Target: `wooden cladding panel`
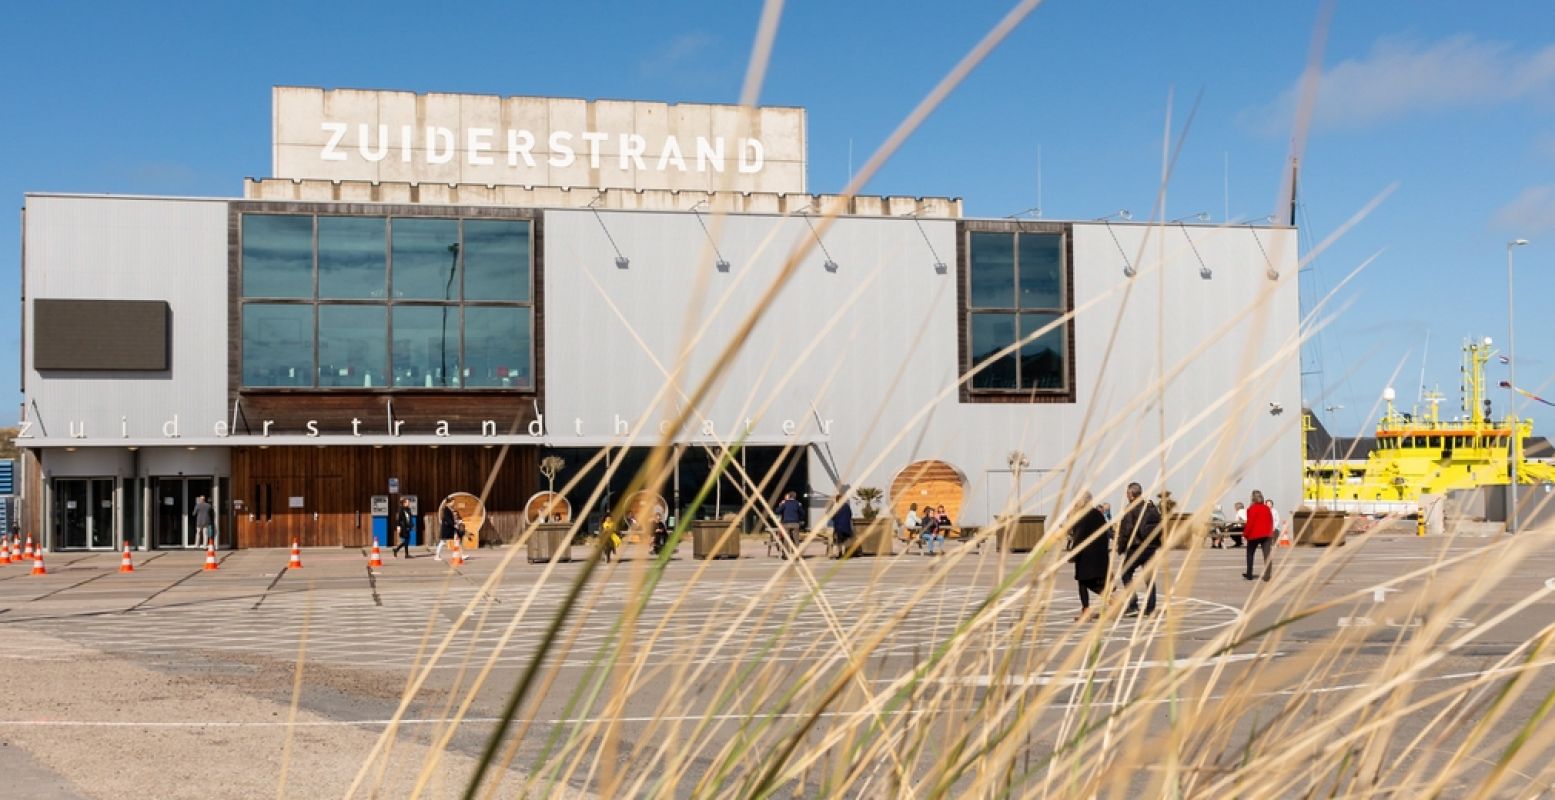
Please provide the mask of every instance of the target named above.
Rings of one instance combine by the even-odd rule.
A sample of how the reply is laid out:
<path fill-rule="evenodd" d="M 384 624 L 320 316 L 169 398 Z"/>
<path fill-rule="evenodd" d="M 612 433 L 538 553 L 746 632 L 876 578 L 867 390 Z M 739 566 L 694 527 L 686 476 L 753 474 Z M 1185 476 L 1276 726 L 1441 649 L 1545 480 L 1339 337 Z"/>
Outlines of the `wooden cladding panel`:
<path fill-rule="evenodd" d="M 237 547 L 287 547 L 294 539 L 306 547 L 330 546 L 357 547 L 371 545 L 370 497 L 388 493 L 388 478 L 398 478 L 402 494 L 417 495 L 423 517 L 432 514 L 443 497 L 458 491 L 481 496 L 491 478 L 486 500 L 488 520 L 507 520 L 522 512 L 523 502 L 539 488 L 538 447 L 512 446 L 497 470 L 501 447 L 328 447 L 234 448 L 232 455 L 232 492 L 244 505 L 237 515 Z M 423 525 L 421 542 L 437 534 Z"/>

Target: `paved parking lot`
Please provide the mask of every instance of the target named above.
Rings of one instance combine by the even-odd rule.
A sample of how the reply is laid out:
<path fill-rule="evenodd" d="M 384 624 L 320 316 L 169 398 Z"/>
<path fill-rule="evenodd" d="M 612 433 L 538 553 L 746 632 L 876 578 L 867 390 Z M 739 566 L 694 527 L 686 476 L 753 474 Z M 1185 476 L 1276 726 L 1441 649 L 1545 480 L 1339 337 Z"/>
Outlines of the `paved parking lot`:
<path fill-rule="evenodd" d="M 405 760 L 380 779 L 389 797 L 408 787 L 455 700 L 469 697 L 466 722 L 451 734 L 436 788 L 453 795 L 509 691 L 541 647 L 542 637 L 584 564 L 529 565 L 520 554 L 492 581 L 509 551 L 484 549 L 460 569 L 430 558 L 392 559 L 370 571 L 360 550 L 305 550 L 303 570 L 286 570 L 286 551 L 223 552 L 220 571 L 202 571 L 203 552 L 136 553 L 136 572 L 120 575 L 118 553 L 50 554 L 48 576 L 29 576 L 23 566 L 0 567 L 0 638 L 6 677 L 21 690 L 0 723 L 0 768 L 28 769 L 64 797 L 106 797 L 135 780 L 188 772 L 165 796 L 203 797 L 276 792 L 279 753 L 306 731 L 342 758 L 286 761 L 325 793 L 344 793 L 390 719 L 404 720 L 395 749 Z M 866 684 L 887 692 L 973 616 L 1015 561 L 993 552 L 830 561 L 814 552 L 798 566 L 772 558 L 752 539 L 738 561 L 697 562 L 683 546 L 637 614 L 634 609 L 649 562 L 644 553 L 596 572 L 547 656 L 547 682 L 521 718 L 535 727 L 515 764 L 540 751 L 541 734 L 615 718 L 627 743 L 675 716 L 735 726 L 754 711 L 710 696 L 677 693 L 682 677 L 743 672 L 754 685 L 776 685 L 836 663 L 871 639 L 863 674 Z M 1344 635 L 1360 637 L 1347 666 L 1324 673 L 1340 690 L 1369 679 L 1367 665 L 1434 621 L 1463 631 L 1544 590 L 1555 574 L 1555 553 L 1533 552 L 1475 606 L 1439 618 L 1440 600 L 1399 604 L 1400 597 L 1429 597 L 1430 565 L 1456 560 L 1494 563 L 1503 540 L 1485 537 L 1448 542 L 1379 535 L 1339 550 L 1280 549 L 1275 582 L 1242 582 L 1241 550 L 1205 551 L 1184 573 L 1162 616 L 1111 621 L 1093 640 L 1100 664 L 1087 679 L 1126 700 L 1127 684 L 1107 680 L 1184 663 L 1185 656 L 1262 623 L 1245 612 L 1254 593 L 1280 591 L 1283 579 L 1326 557 L 1334 561 L 1307 590 L 1313 613 L 1281 626 L 1279 646 L 1261 651 L 1254 643 L 1197 664 L 1232 671 L 1282 663 Z M 1064 564 L 1053 581 L 1013 588 L 986 621 L 991 647 L 1044 667 L 1011 675 L 968 666 L 931 679 L 970 687 L 1079 682 L 1061 663 L 1090 623 L 1074 623 L 1079 606 Z M 1425 680 L 1447 684 L 1480 676 L 1517 651 L 1550 617 L 1555 604 L 1541 598 L 1442 656 Z M 577 706 L 579 693 L 625 636 L 640 665 L 629 696 L 612 705 Z M 262 768 L 228 785 L 196 767 L 202 758 L 230 764 L 241 746 L 263 750 Z M 111 764 L 87 757 L 97 744 L 143 755 Z M 406 687 L 422 682 L 405 707 Z"/>

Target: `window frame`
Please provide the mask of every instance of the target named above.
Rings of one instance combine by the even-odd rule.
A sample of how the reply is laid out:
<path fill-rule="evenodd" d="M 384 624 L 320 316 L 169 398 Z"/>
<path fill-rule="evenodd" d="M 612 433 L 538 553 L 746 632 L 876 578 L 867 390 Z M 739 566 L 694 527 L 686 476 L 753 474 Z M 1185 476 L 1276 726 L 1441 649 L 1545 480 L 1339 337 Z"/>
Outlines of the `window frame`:
<path fill-rule="evenodd" d="M 235 201 L 229 204 L 229 260 L 228 269 L 229 335 L 228 386 L 231 399 L 245 394 L 342 395 L 350 394 L 447 396 L 453 394 L 499 394 L 539 397 L 543 389 L 544 362 L 543 261 L 543 216 L 540 210 L 476 206 L 439 206 Z M 528 385 L 468 387 L 460 374 L 460 385 L 440 387 L 394 385 L 394 308 L 403 307 L 451 308 L 460 321 L 458 359 L 462 371 L 465 360 L 463 309 L 470 307 L 527 308 L 529 312 Z M 307 215 L 312 217 L 313 294 L 306 298 L 247 297 L 243 291 L 243 219 L 251 215 Z M 244 309 L 249 303 L 311 306 L 314 323 L 312 385 L 300 387 L 249 386 L 243 381 Z M 385 308 L 385 385 L 368 387 L 323 386 L 319 378 L 318 314 L 323 306 L 364 306 Z M 325 217 L 385 218 L 384 244 L 385 296 L 380 299 L 319 297 L 319 219 Z M 460 238 L 459 279 L 453 300 L 395 299 L 393 287 L 393 231 L 395 218 L 455 219 Z M 465 299 L 464 223 L 472 219 L 528 222 L 527 300 L 499 301 Z"/>
<path fill-rule="evenodd" d="M 1072 403 L 1076 402 L 1075 351 L 1074 288 L 1073 225 L 1064 223 L 1018 220 L 961 220 L 957 229 L 957 264 L 960 271 L 957 282 L 957 324 L 959 371 L 959 402 L 964 403 Z M 1017 338 L 1021 336 L 1019 317 L 1021 313 L 1069 315 L 1062 326 L 1064 367 L 1061 372 L 1063 386 L 1059 388 L 976 388 L 967 373 L 975 366 L 971 328 L 972 314 L 981 312 L 1013 314 Z M 1017 238 L 1012 244 L 1015 286 L 1014 307 L 971 307 L 971 242 L 973 233 L 993 233 L 1014 234 Z M 1061 235 L 1059 251 L 1062 262 L 1059 271 L 1061 308 L 1020 308 L 1020 238 L 1022 234 Z M 1018 347 L 1014 353 L 1019 384 L 1020 355 Z"/>

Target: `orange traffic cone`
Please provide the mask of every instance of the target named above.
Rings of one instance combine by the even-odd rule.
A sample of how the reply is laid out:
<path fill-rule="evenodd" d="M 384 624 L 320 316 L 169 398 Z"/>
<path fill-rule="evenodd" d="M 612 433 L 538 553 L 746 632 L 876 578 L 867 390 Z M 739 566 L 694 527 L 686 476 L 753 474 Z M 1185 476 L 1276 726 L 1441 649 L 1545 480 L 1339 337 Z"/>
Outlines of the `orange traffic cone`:
<path fill-rule="evenodd" d="M 1292 547 L 1292 542 L 1288 525 L 1285 526 L 1282 526 L 1277 542 L 1277 546 L 1282 547 Z"/>
<path fill-rule="evenodd" d="M 206 556 L 203 568 L 206 571 L 214 571 L 219 569 L 219 565 L 217 561 L 213 543 L 208 543 L 206 551 Z"/>
<path fill-rule="evenodd" d="M 372 548 L 370 560 L 368 566 L 371 567 L 382 567 L 383 563 L 381 559 L 381 553 L 379 545 L 375 541 Z"/>
<path fill-rule="evenodd" d="M 450 562 L 452 566 L 461 566 L 466 562 L 462 556 L 462 551 L 457 537 L 452 540 L 452 554 Z"/>
<path fill-rule="evenodd" d="M 130 543 L 124 541 L 121 563 L 119 570 L 120 573 L 130 573 L 134 572 L 134 568 L 131 553 Z"/>
<path fill-rule="evenodd" d="M 33 545 L 31 536 L 29 533 L 25 544 L 25 548 L 23 557 L 24 561 L 31 561 L 35 559 Z"/>
<path fill-rule="evenodd" d="M 10 544 L 8 536 L 0 535 L 0 564 L 8 564 L 12 563 Z"/>
<path fill-rule="evenodd" d="M 44 562 L 43 548 L 41 546 L 36 549 L 31 575 L 45 575 L 47 574 Z"/>
<path fill-rule="evenodd" d="M 300 545 L 295 539 L 292 544 L 288 568 L 291 569 L 298 569 L 303 567 L 300 556 Z"/>

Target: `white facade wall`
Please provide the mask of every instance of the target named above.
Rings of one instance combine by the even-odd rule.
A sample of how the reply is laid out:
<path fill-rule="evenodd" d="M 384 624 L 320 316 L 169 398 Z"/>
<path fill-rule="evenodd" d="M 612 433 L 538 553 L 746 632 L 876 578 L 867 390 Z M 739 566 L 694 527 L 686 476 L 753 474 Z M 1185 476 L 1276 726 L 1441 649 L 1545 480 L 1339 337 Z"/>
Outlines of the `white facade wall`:
<path fill-rule="evenodd" d="M 674 396 L 691 395 L 799 246 L 811 246 L 783 290 L 773 298 L 696 417 L 711 420 L 717 438 L 733 439 L 751 416 L 750 442 L 820 442 L 849 485 L 888 488 L 896 472 L 917 459 L 938 459 L 956 466 L 969 482 L 961 523 L 984 524 L 1008 502 L 1012 483 L 1005 456 L 1018 448 L 1032 463 L 1022 482 L 1024 511 L 1049 514 L 1060 481 L 1041 478 L 1065 473 L 1117 504 L 1128 479 L 1168 490 L 1186 505 L 1234 501 L 1258 487 L 1288 509 L 1300 495 L 1296 241 L 1291 229 L 1258 229 L 1262 251 L 1251 228 L 1189 228 L 1213 276 L 1206 281 L 1180 227 L 1111 226 L 1138 277 L 1125 277 L 1122 256 L 1105 224 L 1078 224 L 1074 230 L 1076 401 L 1071 404 L 965 404 L 952 386 L 958 371 L 956 222 L 924 220 L 923 231 L 949 272 L 937 275 L 929 246 L 911 219 L 839 218 L 823 239 L 839 270 L 828 273 L 804 218 L 757 216 L 726 217 L 717 231 L 729 272 L 714 272 L 697 219 L 690 214 L 554 211 L 546 214 L 546 426 L 555 445 L 610 434 L 615 419 L 653 409 L 690 326 L 695 333 Z M 822 492 L 833 489 L 825 471 L 813 460 L 810 483 Z M 619 269 L 606 229 L 631 266 Z M 1094 439 L 1072 460 L 1083 427 Z M 681 438 L 707 440 L 697 425 Z M 783 420 L 794 420 L 797 435 L 785 436 Z M 815 417 L 832 422 L 829 434 L 820 431 Z M 1287 411 L 1272 416 L 1270 402 Z"/>
<path fill-rule="evenodd" d="M 25 218 L 25 323 L 23 365 L 30 435 L 56 440 L 68 437 L 73 424 L 89 439 L 159 439 L 176 414 L 179 435 L 210 434 L 213 421 L 226 419 L 227 322 L 227 201 L 31 195 L 27 199 Z M 163 300 L 171 305 L 171 370 L 156 373 L 39 372 L 32 367 L 32 303 L 41 298 Z"/>
<path fill-rule="evenodd" d="M 1170 490 L 1188 507 L 1243 498 L 1258 487 L 1288 511 L 1300 495 L 1300 461 L 1297 267 L 1294 230 L 1253 229 L 1200 226 L 1187 229 L 1213 276 L 1206 281 L 1180 227 L 1079 223 L 1074 227 L 1075 403 L 967 404 L 957 398 L 957 222 L 889 217 L 843 217 L 822 232 L 826 250 L 839 268 L 829 273 L 805 218 L 770 215 L 703 216 L 731 269 L 719 273 L 697 215 L 669 212 L 547 210 L 543 219 L 545 316 L 544 443 L 587 447 L 615 440 L 617 417 L 656 426 L 676 401 L 684 405 L 730 341 L 741 343 L 680 441 L 733 440 L 750 420 L 749 444 L 814 444 L 850 485 L 888 488 L 897 471 L 915 460 L 938 459 L 956 466 L 969 482 L 961 524 L 983 524 L 1008 501 L 1012 482 L 1005 455 L 1021 449 L 1032 463 L 1023 481 L 1025 511 L 1051 514 L 1061 474 L 1118 504 L 1127 479 Z M 163 426 L 177 414 L 184 445 L 151 455 L 158 474 L 225 474 L 225 458 L 208 425 L 231 416 L 225 405 L 228 342 L 226 201 L 34 195 L 27 202 L 25 281 L 28 302 L 41 297 L 167 300 L 172 306 L 172 370 L 155 376 L 39 375 L 24 352 L 28 417 L 46 426 L 55 463 L 75 474 L 124 472 L 58 452 L 71 420 L 85 423 L 90 445 L 116 445 L 122 416 L 136 445 L 166 444 Z M 766 292 L 801 246 L 793 277 L 769 300 Z M 809 469 L 814 489 L 834 488 L 817 455 Z M 663 391 L 683 349 L 687 354 L 674 391 Z M 768 312 L 743 336 L 742 323 L 762 303 Z M 620 269 L 606 230 L 630 264 Z M 703 435 L 701 419 L 712 420 L 713 436 Z M 1124 253 L 1138 277 L 1123 275 Z"/>

